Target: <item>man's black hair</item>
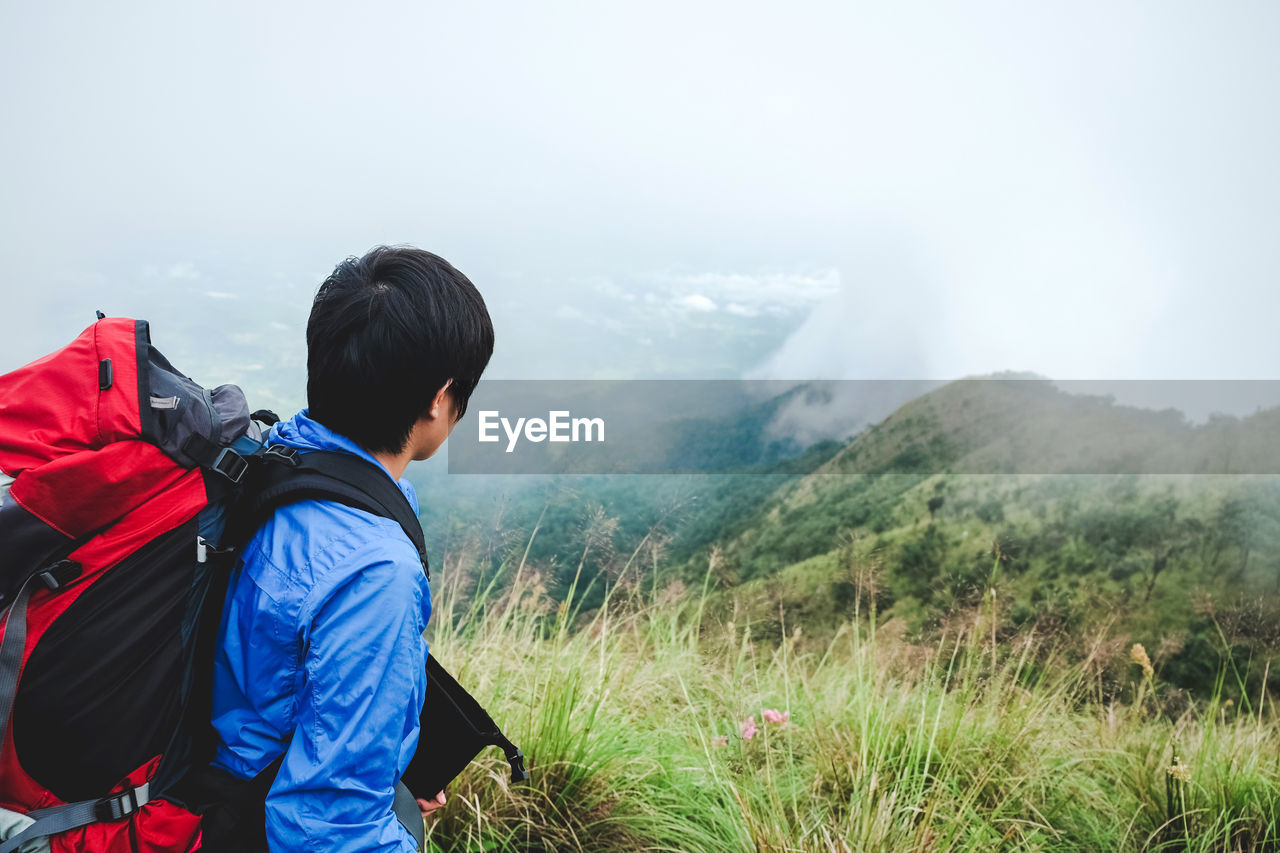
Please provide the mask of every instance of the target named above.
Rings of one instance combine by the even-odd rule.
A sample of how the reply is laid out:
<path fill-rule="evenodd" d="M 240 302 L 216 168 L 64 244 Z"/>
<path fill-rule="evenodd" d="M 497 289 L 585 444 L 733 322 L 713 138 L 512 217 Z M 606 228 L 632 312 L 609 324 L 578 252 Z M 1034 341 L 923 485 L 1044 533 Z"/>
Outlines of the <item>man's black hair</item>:
<path fill-rule="evenodd" d="M 483 299 L 473 284 L 446 260 L 417 248 L 378 246 L 361 257 L 345 259 L 321 285 L 315 298 L 307 327 L 308 367 L 307 393 L 310 416 L 370 452 L 398 453 L 404 449 L 415 422 L 427 412 L 435 395 L 448 382 L 456 418 L 462 418 L 468 400 L 492 354 L 494 339 L 493 327 Z"/>

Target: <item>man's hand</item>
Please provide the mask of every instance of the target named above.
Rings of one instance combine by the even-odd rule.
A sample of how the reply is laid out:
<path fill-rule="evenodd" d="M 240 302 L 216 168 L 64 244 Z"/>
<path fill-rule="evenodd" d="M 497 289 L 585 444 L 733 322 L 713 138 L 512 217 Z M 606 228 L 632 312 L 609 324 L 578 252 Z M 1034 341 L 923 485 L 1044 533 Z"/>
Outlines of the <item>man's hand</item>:
<path fill-rule="evenodd" d="M 446 804 L 446 798 L 445 794 L 442 790 L 433 799 L 429 800 L 417 797 L 416 802 L 424 819 L 433 812 Z"/>

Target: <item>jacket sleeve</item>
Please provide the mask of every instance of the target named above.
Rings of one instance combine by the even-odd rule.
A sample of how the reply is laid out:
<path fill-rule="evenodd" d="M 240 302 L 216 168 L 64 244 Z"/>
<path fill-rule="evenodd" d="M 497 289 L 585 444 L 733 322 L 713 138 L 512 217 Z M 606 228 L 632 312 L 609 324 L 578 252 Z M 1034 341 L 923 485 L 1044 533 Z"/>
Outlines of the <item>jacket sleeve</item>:
<path fill-rule="evenodd" d="M 395 785 L 415 750 L 418 736 L 418 718 L 425 692 L 424 596 L 429 596 L 415 555 L 406 559 L 384 541 L 359 546 L 342 560 L 341 579 L 315 603 L 303 652 L 303 683 L 297 697 L 296 728 L 266 802 L 266 829 L 270 850 L 309 851 L 352 850 L 415 853 L 417 845 L 392 812 Z"/>

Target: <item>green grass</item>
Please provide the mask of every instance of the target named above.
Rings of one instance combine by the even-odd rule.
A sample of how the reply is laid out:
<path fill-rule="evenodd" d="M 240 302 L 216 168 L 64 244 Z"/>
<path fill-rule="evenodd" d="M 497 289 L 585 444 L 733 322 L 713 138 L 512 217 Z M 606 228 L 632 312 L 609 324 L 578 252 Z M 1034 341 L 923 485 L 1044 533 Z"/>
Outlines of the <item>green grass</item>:
<path fill-rule="evenodd" d="M 1280 851 L 1280 728 L 1273 699 L 1264 694 L 1246 703 L 1214 699 L 1171 718 L 1161 710 L 1159 678 L 1132 666 L 1132 689 L 1124 703 L 1099 704 L 1092 661 L 1067 664 L 1034 635 L 992 644 L 996 605 L 991 596 L 932 647 L 917 647 L 877 629 L 873 618 L 858 613 L 829 640 L 811 640 L 786 620 L 782 641 L 756 641 L 742 615 L 708 607 L 707 588 L 657 590 L 632 582 L 629 563 L 599 611 L 575 613 L 581 590 L 558 606 L 546 596 L 540 576 L 522 561 L 502 590 L 463 590 L 466 562 L 454 560 L 436 594 L 431 650 L 480 699 L 529 758 L 532 780 L 514 787 L 496 749 L 475 763 L 449 788 L 449 803 L 431 823 L 429 849 L 455 851 L 649 850 L 654 851 L 1140 851 Z M 786 725 L 761 720 L 765 707 L 790 712 Z M 751 715 L 759 732 L 743 739 L 740 726 Z"/>

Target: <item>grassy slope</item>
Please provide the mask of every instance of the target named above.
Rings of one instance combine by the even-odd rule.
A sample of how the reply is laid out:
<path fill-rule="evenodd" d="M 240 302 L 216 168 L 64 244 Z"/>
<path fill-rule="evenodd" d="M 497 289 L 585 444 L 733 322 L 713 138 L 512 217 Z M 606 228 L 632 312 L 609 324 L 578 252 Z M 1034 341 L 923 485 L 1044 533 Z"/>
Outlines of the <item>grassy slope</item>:
<path fill-rule="evenodd" d="M 1272 699 L 1228 703 L 1220 698 L 1172 717 L 1163 710 L 1160 680 L 1131 665 L 1124 702 L 1096 702 L 1096 671 L 1087 663 L 1057 665 L 1051 649 L 988 640 L 999 606 L 984 603 L 933 648 L 921 649 L 888 636 L 859 614 L 826 642 L 811 645 L 798 630 L 773 643 L 759 640 L 748 621 L 713 619 L 699 590 L 632 591 L 599 612 L 580 630 L 570 630 L 571 609 L 547 599 L 538 574 L 525 565 L 502 597 L 461 595 L 457 586 L 438 589 L 432 649 L 469 686 L 528 754 L 534 774 L 531 783 L 511 787 L 497 755 L 475 763 L 452 788 L 450 802 L 432 828 L 433 850 L 871 850 L 894 851 L 1031 850 L 1272 850 L 1280 848 L 1280 730 Z M 787 726 L 762 720 L 765 707 L 789 712 Z M 751 716 L 760 732 L 745 740 L 740 726 Z"/>

